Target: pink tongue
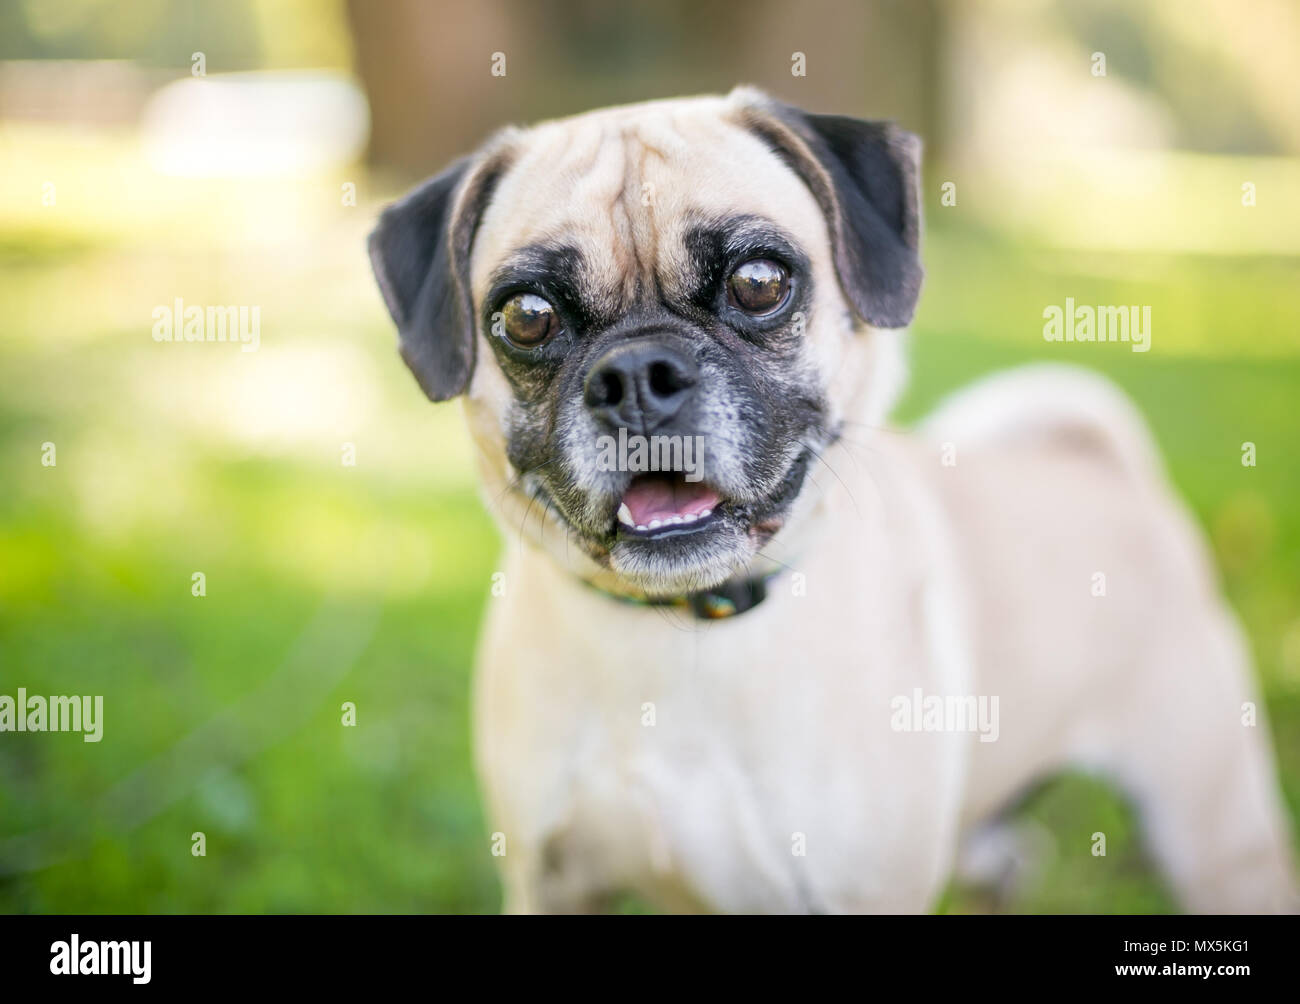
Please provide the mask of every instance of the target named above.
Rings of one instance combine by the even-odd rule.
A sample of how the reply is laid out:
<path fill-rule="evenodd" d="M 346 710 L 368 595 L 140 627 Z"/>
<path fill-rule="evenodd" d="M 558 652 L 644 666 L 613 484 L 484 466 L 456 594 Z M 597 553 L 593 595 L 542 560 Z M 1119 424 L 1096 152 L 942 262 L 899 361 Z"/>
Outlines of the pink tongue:
<path fill-rule="evenodd" d="M 704 511 L 713 509 L 719 501 L 719 495 L 702 482 L 687 483 L 684 479 L 650 475 L 642 475 L 633 480 L 622 500 L 627 507 L 635 524 L 646 525 L 653 520 L 662 520 L 674 516 L 697 515 Z"/>

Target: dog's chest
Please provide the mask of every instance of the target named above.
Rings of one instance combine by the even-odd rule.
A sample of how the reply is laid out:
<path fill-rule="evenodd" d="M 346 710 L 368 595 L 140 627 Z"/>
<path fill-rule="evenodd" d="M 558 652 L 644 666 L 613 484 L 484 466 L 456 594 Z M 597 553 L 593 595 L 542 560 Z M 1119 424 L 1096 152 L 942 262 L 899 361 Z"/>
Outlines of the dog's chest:
<path fill-rule="evenodd" d="M 596 889 L 636 889 L 672 909 L 706 908 L 739 911 L 786 911 L 812 908 L 795 852 L 799 829 L 822 829 L 818 814 L 791 797 L 799 788 L 788 775 L 808 766 L 808 757 L 783 747 L 792 733 L 782 715 L 761 713 L 759 697 L 719 680 L 666 681 L 655 667 L 644 666 L 640 684 L 613 688 L 605 694 L 608 703 L 588 707 L 584 720 L 569 718 L 571 742 L 562 752 L 544 742 L 533 750 L 551 809 L 535 803 L 544 866 L 561 887 L 571 883 Z M 740 667 L 714 665 L 695 671 L 725 675 Z"/>
<path fill-rule="evenodd" d="M 590 905 L 591 897 L 622 889 L 637 889 L 673 909 L 781 912 L 843 908 L 843 903 L 823 903 L 820 889 L 850 890 L 863 904 L 882 903 L 897 893 L 883 867 L 928 874 L 937 828 L 924 803 L 899 810 L 895 796 L 901 772 L 928 781 L 945 773 L 952 758 L 934 743 L 917 743 L 883 728 L 901 683 L 893 668 L 907 666 L 910 678 L 924 682 L 931 672 L 918 621 L 867 603 L 859 624 L 873 641 L 869 651 L 845 641 L 842 610 L 814 610 L 797 599 L 776 597 L 736 619 L 711 625 L 669 623 L 647 610 L 606 610 L 602 632 L 559 631 L 553 620 L 544 625 L 549 644 L 525 650 L 518 641 L 543 627 L 510 618 L 509 630 L 491 630 L 480 667 L 478 735 L 480 766 L 495 820 L 534 854 L 549 910 Z M 899 908 L 915 908 L 916 893 L 905 887 Z"/>

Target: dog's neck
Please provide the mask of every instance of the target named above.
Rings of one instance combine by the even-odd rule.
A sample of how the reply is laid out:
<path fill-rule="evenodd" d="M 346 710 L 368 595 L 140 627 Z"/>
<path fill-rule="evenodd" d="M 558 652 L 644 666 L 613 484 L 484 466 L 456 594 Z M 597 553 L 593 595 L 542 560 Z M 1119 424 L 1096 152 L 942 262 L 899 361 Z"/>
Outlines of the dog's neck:
<path fill-rule="evenodd" d="M 769 584 L 780 572 L 772 572 L 765 575 L 756 574 L 730 579 L 714 588 L 675 596 L 656 598 L 643 597 L 609 591 L 583 579 L 589 587 L 615 600 L 638 605 L 675 607 L 687 609 L 699 620 L 719 620 L 741 615 L 761 604 L 767 597 Z"/>

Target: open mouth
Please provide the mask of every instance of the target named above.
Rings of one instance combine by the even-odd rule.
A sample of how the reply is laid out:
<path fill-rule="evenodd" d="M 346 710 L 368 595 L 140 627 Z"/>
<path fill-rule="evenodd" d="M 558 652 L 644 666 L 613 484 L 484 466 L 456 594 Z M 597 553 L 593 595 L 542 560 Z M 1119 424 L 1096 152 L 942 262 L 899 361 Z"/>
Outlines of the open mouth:
<path fill-rule="evenodd" d="M 718 493 L 703 482 L 689 482 L 681 474 L 671 473 L 637 475 L 628 486 L 616 513 L 618 534 L 642 538 L 671 536 L 699 531 L 713 521 L 715 510 L 721 501 Z"/>

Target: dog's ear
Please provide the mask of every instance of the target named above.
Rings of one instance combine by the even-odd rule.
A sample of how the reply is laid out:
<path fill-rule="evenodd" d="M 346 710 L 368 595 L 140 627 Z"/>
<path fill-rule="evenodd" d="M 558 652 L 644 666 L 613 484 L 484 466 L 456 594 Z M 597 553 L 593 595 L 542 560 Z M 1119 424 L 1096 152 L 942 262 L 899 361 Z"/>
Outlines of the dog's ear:
<path fill-rule="evenodd" d="M 384 210 L 368 241 L 371 264 L 389 312 L 399 331 L 399 352 L 428 398 L 443 402 L 466 391 L 475 363 L 475 324 L 468 272 L 470 252 L 476 227 L 502 169 L 502 159 L 464 158 Z"/>
<path fill-rule="evenodd" d="M 924 275 L 919 258 L 920 205 L 919 198 L 920 141 L 916 136 L 889 122 L 870 122 L 842 116 L 810 114 L 751 92 L 740 92 L 745 124 L 762 138 L 804 180 L 819 203 L 826 218 L 840 284 L 848 300 L 865 322 L 880 328 L 902 328 L 912 320 Z"/>

